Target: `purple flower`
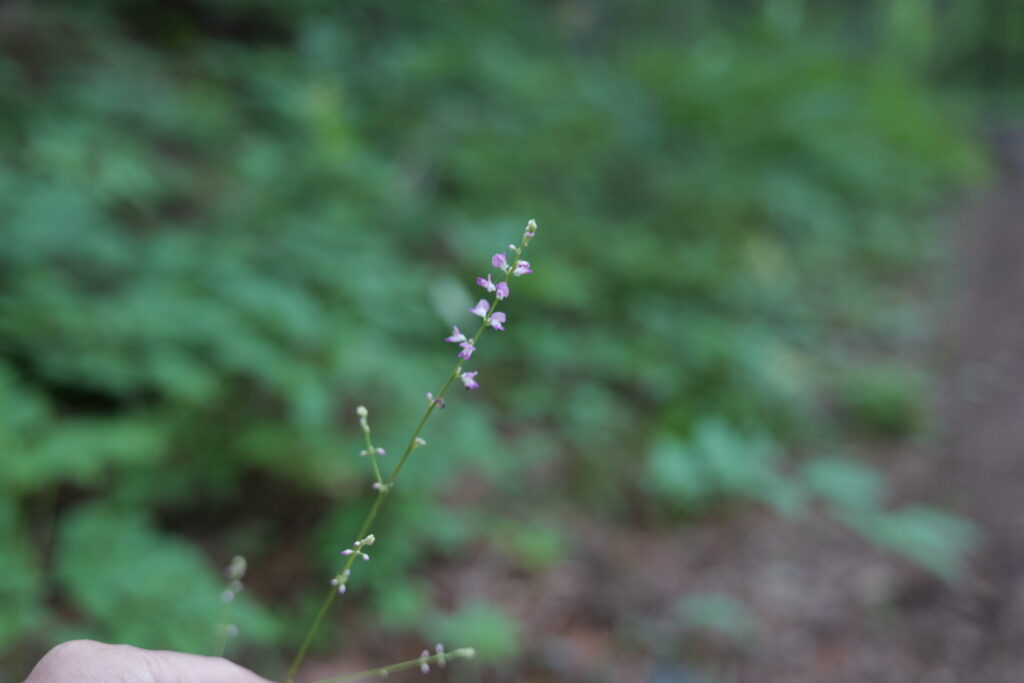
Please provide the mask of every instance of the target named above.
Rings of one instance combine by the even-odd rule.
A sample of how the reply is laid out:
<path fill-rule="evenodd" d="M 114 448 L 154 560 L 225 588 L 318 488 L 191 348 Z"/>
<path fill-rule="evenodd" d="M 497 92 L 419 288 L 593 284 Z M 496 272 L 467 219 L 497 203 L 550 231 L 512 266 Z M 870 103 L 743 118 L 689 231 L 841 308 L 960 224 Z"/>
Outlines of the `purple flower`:
<path fill-rule="evenodd" d="M 476 279 L 476 283 L 487 291 L 489 292 L 493 292 L 496 290 L 496 286 L 491 279 L 491 275 L 489 273 L 486 279 L 479 277 Z"/>
<path fill-rule="evenodd" d="M 478 373 L 478 371 L 474 371 L 470 372 L 464 372 L 460 374 L 460 378 L 467 390 L 473 390 L 478 388 L 479 384 L 475 381 L 475 377 Z"/>
<path fill-rule="evenodd" d="M 509 296 L 509 287 L 507 283 L 501 282 L 496 285 L 496 296 L 498 300 L 503 300 Z"/>
<path fill-rule="evenodd" d="M 470 358 L 472 354 L 475 350 L 472 340 L 469 340 L 461 342 L 462 351 L 458 355 L 459 358 L 466 360 Z"/>
<path fill-rule="evenodd" d="M 445 339 L 446 342 L 459 343 L 466 341 L 466 336 L 461 332 L 457 326 L 453 326 L 453 334 Z"/>
<path fill-rule="evenodd" d="M 513 272 L 513 275 L 518 277 L 523 275 L 528 274 L 533 272 L 528 261 L 520 260 L 516 262 Z"/>
<path fill-rule="evenodd" d="M 501 270 L 506 271 L 508 267 L 507 259 L 504 252 L 493 254 L 492 259 L 492 266 Z"/>
<path fill-rule="evenodd" d="M 486 318 L 490 307 L 488 303 L 484 298 L 478 301 L 475 307 L 469 309 L 468 308 L 469 312 L 482 318 Z"/>
<path fill-rule="evenodd" d="M 506 320 L 505 313 L 501 312 L 494 312 L 491 316 L 488 322 L 493 328 L 500 331 L 504 331 L 504 324 Z"/>

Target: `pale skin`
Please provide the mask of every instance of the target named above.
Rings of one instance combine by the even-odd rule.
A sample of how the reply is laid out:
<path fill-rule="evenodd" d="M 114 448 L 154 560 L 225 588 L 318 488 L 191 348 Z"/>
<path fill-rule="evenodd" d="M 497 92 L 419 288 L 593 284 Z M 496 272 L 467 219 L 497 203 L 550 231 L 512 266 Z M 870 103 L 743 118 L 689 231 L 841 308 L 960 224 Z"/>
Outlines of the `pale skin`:
<path fill-rule="evenodd" d="M 112 645 L 86 640 L 76 640 L 63 643 L 50 650 L 37 664 L 24 683 L 271 683 L 265 679 L 223 658 L 194 655 L 175 652 L 145 650 L 126 645 Z"/>

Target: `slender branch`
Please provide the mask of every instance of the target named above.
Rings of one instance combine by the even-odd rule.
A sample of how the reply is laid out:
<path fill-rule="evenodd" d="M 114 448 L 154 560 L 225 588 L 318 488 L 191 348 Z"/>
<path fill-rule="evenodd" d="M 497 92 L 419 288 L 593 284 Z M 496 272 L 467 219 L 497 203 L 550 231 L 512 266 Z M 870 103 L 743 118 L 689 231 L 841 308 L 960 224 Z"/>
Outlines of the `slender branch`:
<path fill-rule="evenodd" d="M 369 428 L 365 422 L 365 411 L 362 415 L 362 426 L 378 486 L 378 494 L 356 537 L 357 542 L 367 537 L 385 498 L 392 488 L 411 453 L 417 446 L 417 440 L 437 405 L 441 404 L 446 393 L 456 379 L 460 376 L 464 360 L 460 359 L 437 395 L 430 400 L 428 406 L 416 427 L 402 455 L 387 481 L 383 483 L 370 438 Z M 352 564 L 359 553 L 351 553 L 336 578 L 337 588 L 333 585 L 316 616 L 287 672 L 285 683 L 294 683 L 294 676 L 305 656 L 312 641 L 336 595 L 347 580 Z M 519 246 L 514 251 L 512 266 L 506 269 L 503 282 L 507 284 L 532 234 L 528 229 Z M 496 292 L 483 321 L 470 342 L 474 346 L 488 325 L 500 300 Z M 453 651 L 450 655 L 460 652 L 472 652 L 471 648 Z M 328 681 L 354 680 L 345 676 Z M 395 666 L 401 668 L 410 668 L 406 662 Z M 382 669 L 374 669 L 377 674 L 388 673 Z M 409 660 L 418 665 L 422 660 Z M 531 220 L 531 225 L 536 228 Z"/>
<path fill-rule="evenodd" d="M 435 664 L 442 666 L 450 660 L 462 658 L 471 658 L 475 656 L 475 651 L 471 648 L 461 648 L 456 650 L 405 661 L 386 666 L 362 671 L 343 675 L 318 681 L 315 683 L 340 683 L 374 677 L 383 677 L 393 672 L 410 669 L 426 665 Z"/>

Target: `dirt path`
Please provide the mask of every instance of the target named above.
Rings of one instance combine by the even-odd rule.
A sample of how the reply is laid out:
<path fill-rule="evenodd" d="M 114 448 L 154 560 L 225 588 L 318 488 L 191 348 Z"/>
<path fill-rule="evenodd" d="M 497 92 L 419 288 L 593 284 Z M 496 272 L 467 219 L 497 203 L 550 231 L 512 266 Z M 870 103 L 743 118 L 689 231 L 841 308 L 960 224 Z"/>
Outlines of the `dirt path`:
<path fill-rule="evenodd" d="M 768 564 L 803 577 L 796 599 L 788 607 L 762 590 L 753 591 L 754 604 L 768 617 L 773 640 L 756 654 L 733 680 L 788 683 L 826 681 L 886 683 L 1024 683 L 1024 133 L 999 139 L 1004 165 L 1003 181 L 962 223 L 953 260 L 955 296 L 939 346 L 944 356 L 938 445 L 898 457 L 894 469 L 901 500 L 933 502 L 971 518 L 984 534 L 965 579 L 953 587 L 876 555 L 825 524 L 810 524 L 799 541 L 772 525 L 757 544 L 790 543 L 786 553 L 767 551 Z"/>
<path fill-rule="evenodd" d="M 955 663 L 956 680 L 996 683 L 1024 681 L 1024 133 L 999 139 L 1006 177 L 976 217 L 963 225 L 960 242 L 961 292 L 949 337 L 953 372 L 947 378 L 947 400 L 943 412 L 947 429 L 938 484 L 987 534 L 976 558 L 969 594 L 962 600 L 971 610 L 960 619 L 978 632 L 974 642 Z"/>

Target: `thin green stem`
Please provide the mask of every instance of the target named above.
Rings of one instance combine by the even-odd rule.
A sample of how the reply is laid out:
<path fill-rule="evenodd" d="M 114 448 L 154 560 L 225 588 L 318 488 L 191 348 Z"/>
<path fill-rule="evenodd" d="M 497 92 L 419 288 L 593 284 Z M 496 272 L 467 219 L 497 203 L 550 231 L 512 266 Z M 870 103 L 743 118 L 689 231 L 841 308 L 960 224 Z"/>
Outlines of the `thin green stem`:
<path fill-rule="evenodd" d="M 305 656 L 312 641 L 333 601 L 338 593 L 336 586 L 332 586 L 313 622 L 308 630 L 300 647 L 288 670 L 286 677 L 286 683 L 293 683 L 294 677 Z M 357 541 L 365 538 L 389 490 L 389 486 L 383 486 L 379 491 L 372 506 L 357 535 Z M 340 581 L 347 581 L 347 574 L 358 554 L 352 553 L 347 558 L 341 570 L 336 578 Z"/>
<path fill-rule="evenodd" d="M 295 674 L 303 659 L 312 641 L 314 636 L 327 613 L 337 593 L 336 587 L 332 586 L 330 590 L 305 637 L 287 673 L 286 678 L 287 683 L 293 683 Z"/>
<path fill-rule="evenodd" d="M 386 496 L 390 491 L 411 453 L 417 447 L 417 439 L 434 411 L 435 407 L 440 404 L 451 385 L 460 375 L 464 360 L 460 359 L 437 395 L 430 400 L 428 406 L 416 427 L 402 455 L 387 481 L 383 483 L 370 438 L 369 428 L 364 425 L 363 429 L 369 454 L 378 484 L 378 494 L 356 537 L 357 541 L 366 538 Z M 331 590 L 306 634 L 301 646 L 290 666 L 285 679 L 286 683 L 293 683 L 294 676 L 337 593 L 337 588 L 333 584 Z M 481 324 L 471 342 L 474 346 L 489 323 L 490 318 L 500 300 L 495 295 Z M 529 239 L 525 234 L 522 242 L 515 251 L 511 267 L 506 270 L 503 282 L 507 283 L 510 279 L 515 265 L 518 261 Z M 348 573 L 358 553 L 352 553 L 348 557 L 341 571 L 336 577 L 340 583 L 347 580 Z M 343 677 L 327 680 L 332 681 L 353 680 L 352 678 Z M 402 668 L 410 668 L 406 662 L 395 666 Z M 388 673 L 382 669 L 374 669 L 377 674 Z M 409 660 L 419 665 L 421 660 Z"/>
<path fill-rule="evenodd" d="M 447 652 L 405 661 L 381 667 L 321 680 L 315 683 L 340 683 L 374 677 L 386 676 L 393 672 L 415 668 L 427 664 L 443 664 L 454 659 L 475 657 L 475 652 L 470 648 L 461 648 L 451 652 Z"/>
<path fill-rule="evenodd" d="M 226 649 L 228 628 L 231 611 L 231 602 L 222 602 L 220 618 L 217 629 L 215 644 L 213 650 L 213 656 L 219 657 L 223 656 Z"/>

